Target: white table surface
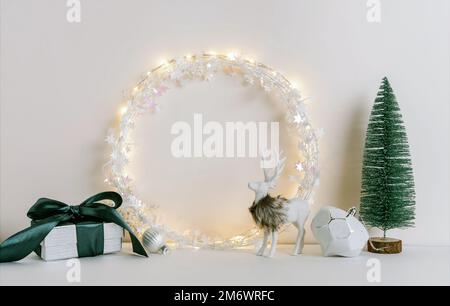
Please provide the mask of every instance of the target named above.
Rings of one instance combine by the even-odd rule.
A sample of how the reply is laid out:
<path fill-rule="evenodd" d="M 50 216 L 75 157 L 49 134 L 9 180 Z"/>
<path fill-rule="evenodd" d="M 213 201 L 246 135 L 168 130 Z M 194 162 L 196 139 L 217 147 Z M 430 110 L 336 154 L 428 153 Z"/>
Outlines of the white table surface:
<path fill-rule="evenodd" d="M 252 250 L 226 251 L 200 250 L 187 249 L 177 250 L 166 256 L 152 255 L 148 259 L 128 254 L 131 245 L 126 244 L 122 253 L 80 259 L 80 283 L 69 283 L 66 276 L 70 268 L 66 266 L 67 261 L 44 262 L 34 254 L 19 262 L 0 264 L 0 285 L 170 285 L 316 285 L 450 285 L 450 247 L 405 247 L 404 252 L 398 255 L 379 255 L 364 252 L 359 258 L 325 258 L 320 255 L 320 248 L 316 245 L 305 245 L 304 255 L 290 256 L 291 246 L 280 246 L 274 258 L 257 257 Z M 380 259 L 381 269 L 381 283 L 368 283 L 367 278 L 367 263 L 370 258 Z"/>

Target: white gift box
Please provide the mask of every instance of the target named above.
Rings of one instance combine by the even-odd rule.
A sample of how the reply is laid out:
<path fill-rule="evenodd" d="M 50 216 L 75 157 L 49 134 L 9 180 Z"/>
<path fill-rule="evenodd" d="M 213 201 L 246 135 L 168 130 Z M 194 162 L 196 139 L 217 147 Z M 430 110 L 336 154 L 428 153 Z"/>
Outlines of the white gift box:
<path fill-rule="evenodd" d="M 61 225 L 54 228 L 41 243 L 40 254 L 41 258 L 46 261 L 59 260 L 78 257 L 76 224 L 68 224 L 66 225 Z M 115 253 L 120 251 L 122 247 L 123 228 L 113 223 L 103 223 L 104 241 L 104 250 L 103 254 Z"/>

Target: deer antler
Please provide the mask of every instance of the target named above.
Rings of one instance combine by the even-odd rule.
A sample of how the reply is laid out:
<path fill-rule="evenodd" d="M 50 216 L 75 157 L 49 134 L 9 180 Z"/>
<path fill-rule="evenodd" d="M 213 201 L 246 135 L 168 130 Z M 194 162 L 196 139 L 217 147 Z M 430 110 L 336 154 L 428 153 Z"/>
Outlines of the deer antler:
<path fill-rule="evenodd" d="M 272 169 L 267 168 L 263 168 L 264 176 L 264 181 L 267 182 L 270 180 L 270 170 Z"/>
<path fill-rule="evenodd" d="M 285 167 L 285 165 L 286 157 L 284 157 L 282 152 L 281 152 L 278 159 L 277 166 L 275 167 L 272 175 L 270 175 L 270 169 L 266 169 L 266 168 L 263 169 L 265 178 L 265 182 L 269 183 L 273 189 L 273 187 L 275 187 L 277 181 L 281 175 Z"/>

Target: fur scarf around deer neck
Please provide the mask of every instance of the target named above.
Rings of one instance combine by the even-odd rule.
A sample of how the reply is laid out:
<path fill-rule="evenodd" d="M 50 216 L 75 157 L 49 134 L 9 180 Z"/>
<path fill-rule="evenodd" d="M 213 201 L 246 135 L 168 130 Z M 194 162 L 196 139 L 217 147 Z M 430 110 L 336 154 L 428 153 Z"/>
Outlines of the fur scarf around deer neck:
<path fill-rule="evenodd" d="M 286 199 L 280 196 L 274 197 L 268 195 L 257 202 L 253 202 L 253 203 L 249 210 L 257 226 L 264 230 L 269 231 L 278 231 L 281 226 L 286 223 L 287 218 L 285 205 L 287 201 Z"/>

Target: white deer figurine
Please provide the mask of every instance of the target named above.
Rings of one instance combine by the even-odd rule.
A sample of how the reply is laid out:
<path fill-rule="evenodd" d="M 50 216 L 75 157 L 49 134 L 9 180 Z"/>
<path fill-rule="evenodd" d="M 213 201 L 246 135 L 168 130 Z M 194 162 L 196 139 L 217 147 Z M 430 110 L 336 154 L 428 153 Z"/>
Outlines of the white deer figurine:
<path fill-rule="evenodd" d="M 269 258 L 275 255 L 278 238 L 278 232 L 281 226 L 285 224 L 291 223 L 297 228 L 298 233 L 294 250 L 293 255 L 301 254 L 303 249 L 305 232 L 304 225 L 310 213 L 309 201 L 298 198 L 286 199 L 280 196 L 274 198 L 269 195 L 269 190 L 274 188 L 284 168 L 286 157 L 279 160 L 271 176 L 268 169 L 263 169 L 265 178 L 263 182 L 249 182 L 248 187 L 255 192 L 255 200 L 249 210 L 254 220 L 258 227 L 265 231 L 262 245 L 257 253 L 258 257 L 263 255 L 268 243 L 269 235 L 272 237 L 271 248 Z"/>

